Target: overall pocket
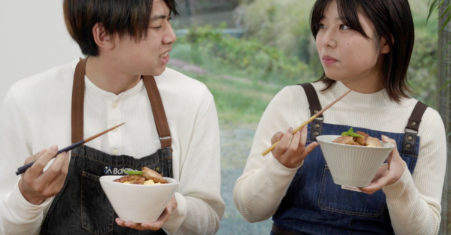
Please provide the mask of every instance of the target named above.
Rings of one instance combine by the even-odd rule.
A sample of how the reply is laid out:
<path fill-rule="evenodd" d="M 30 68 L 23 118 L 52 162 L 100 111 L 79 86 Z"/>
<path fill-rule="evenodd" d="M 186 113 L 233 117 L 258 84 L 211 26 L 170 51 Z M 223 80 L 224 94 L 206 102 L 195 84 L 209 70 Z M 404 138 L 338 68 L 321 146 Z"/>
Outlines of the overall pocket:
<path fill-rule="evenodd" d="M 82 227 L 92 233 L 92 234 L 99 235 L 107 233 L 113 231 L 114 217 L 114 211 L 108 199 L 102 189 L 99 180 L 99 176 L 84 171 L 82 172 L 81 193 L 81 215 Z"/>
<path fill-rule="evenodd" d="M 359 192 L 342 189 L 341 185 L 336 185 L 333 181 L 331 174 L 327 165 L 325 165 L 322 178 L 320 194 L 318 200 L 319 207 L 323 210 L 339 213 L 350 215 L 368 217 L 376 217 L 382 215 L 383 211 L 386 206 L 385 194 L 380 190 L 371 195 Z"/>

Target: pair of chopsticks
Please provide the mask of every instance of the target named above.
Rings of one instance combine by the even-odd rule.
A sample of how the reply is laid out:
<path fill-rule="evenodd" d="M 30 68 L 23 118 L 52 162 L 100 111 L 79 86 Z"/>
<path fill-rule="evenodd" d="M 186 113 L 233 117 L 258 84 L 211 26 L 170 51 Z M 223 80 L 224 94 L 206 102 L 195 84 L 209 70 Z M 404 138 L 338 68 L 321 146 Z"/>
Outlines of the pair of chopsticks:
<path fill-rule="evenodd" d="M 338 98 L 330 104 L 321 110 L 306 121 L 300 125 L 300 126 L 293 130 L 292 134 L 294 135 L 295 133 L 299 131 L 305 126 L 309 123 L 311 122 L 336 103 L 343 98 L 353 90 L 350 90 Z M 274 150 L 277 145 L 280 141 L 280 140 L 276 142 L 270 147 L 263 152 L 262 151 L 262 156 L 264 156 L 266 155 L 273 150 Z"/>
<path fill-rule="evenodd" d="M 86 143 L 100 136 L 125 124 L 125 122 L 123 123 L 118 125 L 107 130 L 97 134 L 84 140 L 82 140 L 71 145 L 63 149 L 59 150 L 55 156 L 54 156 L 55 158 L 58 154 L 69 151 Z M 16 175 L 19 175 L 23 173 L 37 161 L 33 161 L 33 162 L 27 164 L 17 169 Z"/>

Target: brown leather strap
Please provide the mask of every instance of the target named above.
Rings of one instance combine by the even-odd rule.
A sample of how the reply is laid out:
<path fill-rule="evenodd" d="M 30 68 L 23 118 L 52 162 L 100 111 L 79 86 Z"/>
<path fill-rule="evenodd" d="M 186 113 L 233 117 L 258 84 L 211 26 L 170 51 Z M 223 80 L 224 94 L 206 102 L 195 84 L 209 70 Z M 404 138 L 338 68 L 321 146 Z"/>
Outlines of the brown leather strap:
<path fill-rule="evenodd" d="M 405 129 L 405 133 L 403 141 L 402 150 L 401 152 L 407 154 L 412 154 L 415 152 L 415 148 L 416 138 L 418 134 L 418 130 L 422 119 L 422 117 L 428 106 L 423 103 L 419 101 L 418 101 L 412 112 Z"/>
<path fill-rule="evenodd" d="M 143 76 L 143 81 L 150 99 L 152 111 L 154 116 L 155 122 L 160 139 L 161 144 L 162 148 L 166 148 L 171 146 L 171 138 L 170 131 L 161 97 L 154 78 L 153 76 Z"/>
<path fill-rule="evenodd" d="M 320 111 L 322 108 L 320 104 L 319 99 L 315 90 L 312 84 L 308 83 L 303 83 L 305 84 L 300 84 L 303 88 L 304 89 L 309 103 L 309 107 L 311 115 L 312 116 Z M 316 118 L 316 119 L 312 121 L 311 125 L 310 136 L 310 140 L 312 141 L 316 141 L 316 137 L 322 134 L 323 124 L 323 122 L 324 118 L 322 114 L 321 115 Z"/>
<path fill-rule="evenodd" d="M 316 91 L 311 83 L 305 83 L 303 84 L 299 84 L 304 88 L 309 104 L 309 108 L 312 116 L 320 111 L 322 108 L 319 101 Z M 321 115 L 318 117 L 322 117 L 322 113 Z"/>
<path fill-rule="evenodd" d="M 305 233 L 299 233 L 301 234 L 294 233 L 280 228 L 273 224 L 272 227 L 272 233 L 276 235 L 301 235 Z"/>
<path fill-rule="evenodd" d="M 75 70 L 73 86 L 72 97 L 71 121 L 72 129 L 72 142 L 75 143 L 83 139 L 83 124 L 84 114 L 83 116 L 84 106 L 85 83 L 84 81 L 87 58 L 80 61 L 77 65 Z M 171 147 L 171 140 L 169 127 L 165 113 L 161 97 L 157 86 L 153 76 L 143 76 L 143 82 L 146 88 L 150 101 L 154 117 L 162 148 L 166 148 Z"/>
<path fill-rule="evenodd" d="M 74 76 L 72 96 L 71 119 L 71 126 L 72 130 L 71 134 L 72 136 L 71 138 L 73 144 L 83 139 L 83 134 L 84 106 L 85 84 L 84 78 L 85 76 L 85 70 L 87 58 L 80 60 L 76 67 Z"/>

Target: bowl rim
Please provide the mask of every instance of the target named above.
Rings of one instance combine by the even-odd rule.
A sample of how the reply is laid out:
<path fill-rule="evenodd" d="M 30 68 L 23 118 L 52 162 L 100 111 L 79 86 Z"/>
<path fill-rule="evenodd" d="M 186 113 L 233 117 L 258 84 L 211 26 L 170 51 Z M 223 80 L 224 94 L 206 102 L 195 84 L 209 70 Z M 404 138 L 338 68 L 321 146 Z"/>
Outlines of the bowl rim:
<path fill-rule="evenodd" d="M 173 181 L 167 184 L 161 184 L 145 185 L 131 184 L 127 184 L 119 183 L 119 185 L 122 185 L 128 187 L 137 187 L 141 188 L 152 187 L 168 187 L 181 184 L 180 183 L 180 182 L 172 178 L 168 177 L 162 177 L 165 179 L 171 181 Z M 102 182 L 110 184 L 116 184 L 119 182 L 113 182 L 112 180 L 125 176 L 126 175 L 104 175 L 100 177 L 99 178 L 99 182 Z M 114 178 L 110 180 L 109 179 L 109 178 Z"/>
<path fill-rule="evenodd" d="M 317 142 L 321 142 L 334 145 L 337 146 L 342 146 L 358 148 L 375 149 L 392 149 L 396 146 L 395 145 L 391 143 L 387 143 L 383 142 L 380 140 L 383 145 L 387 145 L 386 146 L 378 147 L 372 147 L 357 145 L 351 145 L 335 143 L 324 140 L 321 140 L 320 136 L 321 137 L 330 137 L 334 136 L 336 138 L 342 136 L 340 135 L 320 135 L 316 137 Z"/>

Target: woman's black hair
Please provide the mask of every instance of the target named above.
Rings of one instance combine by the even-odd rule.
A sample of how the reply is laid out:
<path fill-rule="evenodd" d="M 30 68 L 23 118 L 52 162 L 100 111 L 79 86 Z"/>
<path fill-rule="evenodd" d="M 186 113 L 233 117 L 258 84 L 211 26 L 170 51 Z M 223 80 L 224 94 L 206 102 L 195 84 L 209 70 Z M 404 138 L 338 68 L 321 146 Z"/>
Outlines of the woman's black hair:
<path fill-rule="evenodd" d="M 402 97 L 409 97 L 408 92 L 410 92 L 406 76 L 415 40 L 413 20 L 408 0 L 336 0 L 339 15 L 344 24 L 368 38 L 362 27 L 358 18 L 358 9 L 362 9 L 374 25 L 375 37 L 378 43 L 380 38 L 385 38 L 389 46 L 390 52 L 385 55 L 382 67 L 385 88 L 391 100 L 399 102 Z M 310 20 L 312 34 L 316 38 L 319 30 L 320 22 L 324 17 L 324 12 L 327 6 L 333 0 L 317 0 L 311 12 L 311 22 Z M 323 81 L 326 85 L 325 90 L 327 90 L 335 84 L 334 80 L 328 78 L 325 74 L 317 81 Z"/>

